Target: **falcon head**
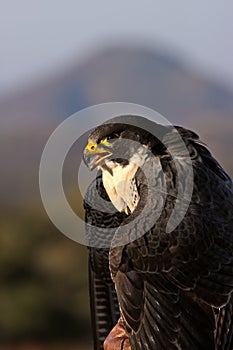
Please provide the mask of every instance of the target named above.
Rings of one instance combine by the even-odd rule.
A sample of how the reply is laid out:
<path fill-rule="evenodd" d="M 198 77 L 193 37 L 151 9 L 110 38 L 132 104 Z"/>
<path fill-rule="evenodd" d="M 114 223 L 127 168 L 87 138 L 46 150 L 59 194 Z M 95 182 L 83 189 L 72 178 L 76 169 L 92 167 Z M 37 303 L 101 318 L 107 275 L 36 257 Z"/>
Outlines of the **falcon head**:
<path fill-rule="evenodd" d="M 153 134 L 156 125 L 156 132 L 158 135 L 158 127 L 162 138 L 166 127 L 161 126 L 143 117 L 137 116 L 119 116 L 121 117 L 116 117 L 99 126 L 90 134 L 87 145 L 84 151 L 84 161 L 91 171 L 94 167 L 106 168 L 111 159 L 112 166 L 120 164 L 124 167 L 133 161 L 135 162 L 137 157 L 143 149 L 149 149 L 153 152 L 155 146 L 159 152 L 165 149 L 162 144 Z"/>
<path fill-rule="evenodd" d="M 139 195 L 136 180 L 136 174 L 138 170 L 144 163 L 149 155 L 153 151 L 155 147 L 162 151 L 163 145 L 149 130 L 153 131 L 156 124 L 145 118 L 136 116 L 121 116 L 108 121 L 95 129 L 90 135 L 84 151 L 84 161 L 89 168 L 91 170 L 97 167 L 102 170 L 102 174 L 103 184 L 108 195 L 113 204 L 119 211 L 123 211 L 129 215 L 136 207 L 139 200 Z"/>

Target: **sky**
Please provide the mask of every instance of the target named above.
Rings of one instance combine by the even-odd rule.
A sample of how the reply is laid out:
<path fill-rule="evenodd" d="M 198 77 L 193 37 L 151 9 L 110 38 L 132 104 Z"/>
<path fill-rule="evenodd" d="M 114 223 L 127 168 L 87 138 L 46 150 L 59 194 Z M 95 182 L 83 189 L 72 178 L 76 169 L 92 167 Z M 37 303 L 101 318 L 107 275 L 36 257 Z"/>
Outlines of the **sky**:
<path fill-rule="evenodd" d="M 207 75 L 221 82 L 233 90 L 233 0 L 178 0 L 174 1 L 162 0 L 137 0 L 119 0 L 115 2 L 107 0 L 91 1 L 65 0 L 0 0 L 0 95 L 6 94 L 30 84 L 58 71 L 75 61 L 77 64 L 97 50 L 123 42 L 133 43 L 155 49 L 161 48 Z"/>

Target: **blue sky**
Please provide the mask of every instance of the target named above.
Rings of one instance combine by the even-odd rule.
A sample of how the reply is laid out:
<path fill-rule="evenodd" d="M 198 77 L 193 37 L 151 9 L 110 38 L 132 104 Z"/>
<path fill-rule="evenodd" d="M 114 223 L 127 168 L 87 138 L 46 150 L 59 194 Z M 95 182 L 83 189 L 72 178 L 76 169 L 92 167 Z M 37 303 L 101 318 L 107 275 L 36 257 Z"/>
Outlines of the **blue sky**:
<path fill-rule="evenodd" d="M 155 50 L 161 47 L 207 75 L 221 81 L 233 89 L 233 2 L 229 0 L 194 0 L 159 1 L 153 0 L 138 1 L 132 0 L 119 0 L 115 2 L 107 0 L 91 1 L 59 0 L 0 0 L 0 78 L 0 94 L 4 94 L 55 73 L 71 63 L 78 62 L 94 52 L 111 44 L 123 42 L 128 42 L 146 46 Z"/>

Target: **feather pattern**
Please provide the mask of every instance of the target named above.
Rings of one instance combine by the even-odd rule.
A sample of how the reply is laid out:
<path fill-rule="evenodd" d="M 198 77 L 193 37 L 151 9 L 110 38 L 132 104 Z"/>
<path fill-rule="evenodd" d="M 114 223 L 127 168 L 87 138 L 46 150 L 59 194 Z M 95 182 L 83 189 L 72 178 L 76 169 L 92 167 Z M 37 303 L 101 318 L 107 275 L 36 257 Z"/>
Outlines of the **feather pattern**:
<path fill-rule="evenodd" d="M 118 301 L 132 350 L 188 349 L 229 350 L 233 349 L 233 304 L 232 300 L 233 282 L 233 185 L 231 180 L 207 149 L 199 140 L 196 134 L 181 127 L 177 127 L 192 159 L 194 178 L 193 194 L 187 211 L 181 223 L 170 233 L 166 233 L 166 225 L 177 202 L 182 200 L 178 195 L 177 185 L 179 181 L 177 170 L 177 163 L 185 180 L 185 158 L 181 155 L 175 164 L 168 150 L 164 151 L 160 144 L 148 135 L 148 143 L 153 151 L 154 160 L 158 158 L 165 177 L 167 193 L 165 199 L 159 191 L 152 197 L 143 219 L 135 220 L 142 210 L 147 200 L 147 183 L 140 171 L 136 172 L 135 179 L 140 199 L 137 206 L 130 216 L 120 212 L 106 216 L 106 212 L 92 209 L 88 202 L 91 196 L 89 191 L 85 202 L 88 239 L 94 238 L 101 241 L 101 236 L 98 232 L 98 227 L 115 227 L 109 238 L 112 245 L 110 250 L 101 250 L 97 252 L 96 248 L 90 248 L 90 290 L 92 302 L 93 323 L 101 325 L 98 317 L 102 317 L 101 312 L 107 307 L 111 315 L 111 321 L 104 316 L 105 324 L 103 328 L 94 327 L 95 337 L 99 339 L 95 349 L 101 349 L 103 339 L 108 331 L 106 324 L 113 326 L 119 314 L 116 306 Z M 169 140 L 171 147 L 179 153 L 180 149 L 173 139 L 172 131 L 167 127 L 162 137 Z M 148 223 L 152 220 L 161 199 L 162 213 L 151 228 Z M 124 245 L 114 244 L 124 235 L 137 238 Z M 96 182 L 102 197 L 109 199 L 99 176 Z M 150 177 L 154 183 L 155 190 L 158 179 L 155 173 L 153 165 L 149 165 Z M 146 134 L 143 132 L 141 142 L 145 144 Z M 134 223 L 129 230 L 126 223 Z M 182 192 L 188 184 L 181 180 L 184 187 Z M 96 227 L 87 226 L 93 222 Z M 115 294 L 114 285 L 116 289 L 117 299 Z"/>

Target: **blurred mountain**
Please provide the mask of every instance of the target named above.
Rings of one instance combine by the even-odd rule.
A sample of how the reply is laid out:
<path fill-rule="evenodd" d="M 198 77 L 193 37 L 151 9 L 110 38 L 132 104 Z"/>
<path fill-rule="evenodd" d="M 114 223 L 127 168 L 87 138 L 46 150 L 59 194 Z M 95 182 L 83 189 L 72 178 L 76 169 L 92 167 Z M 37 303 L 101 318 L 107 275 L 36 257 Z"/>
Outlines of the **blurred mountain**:
<path fill-rule="evenodd" d="M 56 76 L 45 78 L 39 83 L 0 101 L 0 109 L 3 122 L 6 126 L 13 122 L 17 128 L 22 125 L 28 128 L 48 122 L 53 119 L 61 120 L 81 109 L 92 104 L 113 101 L 126 101 L 141 104 L 155 109 L 169 118 L 181 117 L 186 118 L 191 114 L 200 114 L 209 111 L 227 111 L 233 109 L 233 94 L 222 86 L 205 78 L 200 74 L 186 69 L 185 64 L 161 53 L 139 48 L 116 47 L 97 53 L 85 61 L 57 72 Z"/>
<path fill-rule="evenodd" d="M 181 124 L 187 127 L 194 128 L 208 144 L 224 165 L 233 175 L 233 168 L 226 158 L 227 148 L 232 147 L 233 105 L 233 94 L 222 86 L 187 68 L 183 62 L 179 62 L 163 53 L 140 48 L 130 48 L 122 46 L 109 49 L 95 54 L 79 64 L 75 64 L 57 72 L 57 74 L 43 79 L 37 84 L 0 100 L 0 120 L 1 124 L 0 135 L 0 155 L 2 159 L 2 166 L 1 185 L 5 203 L 13 201 L 9 194 L 9 188 L 14 194 L 14 204 L 16 204 L 18 196 L 25 198 L 38 197 L 38 168 L 40 156 L 47 138 L 56 126 L 64 119 L 82 108 L 98 103 L 114 101 L 122 101 L 138 103 L 155 109 L 175 124 Z"/>

